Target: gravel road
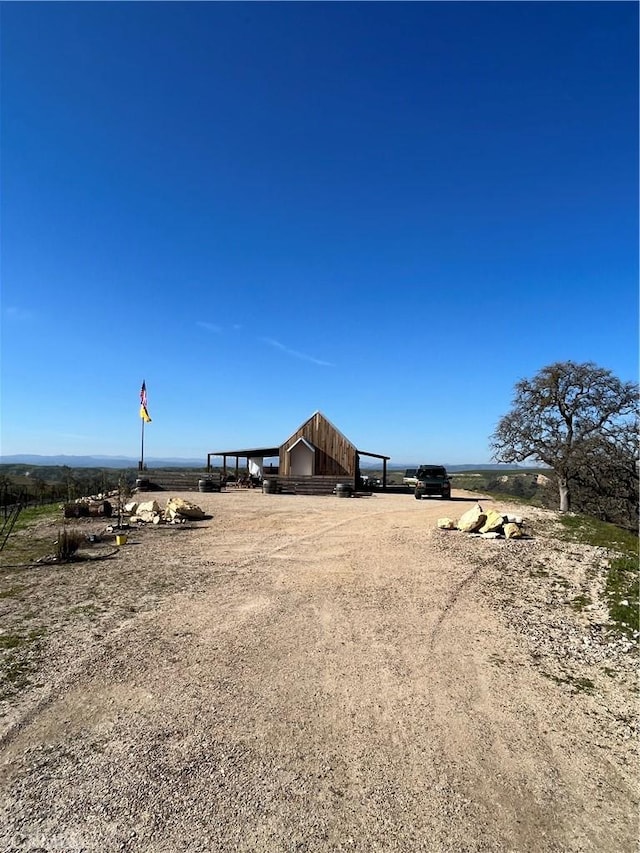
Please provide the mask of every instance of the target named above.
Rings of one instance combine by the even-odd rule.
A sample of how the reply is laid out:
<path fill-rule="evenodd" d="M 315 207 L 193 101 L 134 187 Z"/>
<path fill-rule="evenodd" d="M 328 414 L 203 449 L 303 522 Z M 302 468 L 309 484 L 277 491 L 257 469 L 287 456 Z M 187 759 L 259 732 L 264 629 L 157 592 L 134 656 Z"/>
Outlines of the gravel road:
<path fill-rule="evenodd" d="M 460 516 L 476 498 L 458 491 L 451 502 L 383 494 L 355 499 L 267 495 L 257 491 L 180 495 L 196 502 L 212 517 L 190 525 L 137 528 L 111 560 L 3 572 L 6 587 L 24 592 L 0 598 L 1 631 L 31 636 L 28 685 L 4 699 L 0 721 L 0 851 L 133 851 L 137 853 L 387 851 L 512 851 L 630 853 L 638 848 L 635 645 L 608 634 L 605 608 L 599 594 L 607 554 L 597 549 L 562 543 L 553 537 L 553 513 L 525 511 L 532 537 L 521 541 L 485 540 L 434 527 L 438 516 Z M 589 611 L 573 609 L 570 600 L 588 585 L 595 605 Z M 483 505 L 518 512 L 506 505 L 482 500 Z"/>

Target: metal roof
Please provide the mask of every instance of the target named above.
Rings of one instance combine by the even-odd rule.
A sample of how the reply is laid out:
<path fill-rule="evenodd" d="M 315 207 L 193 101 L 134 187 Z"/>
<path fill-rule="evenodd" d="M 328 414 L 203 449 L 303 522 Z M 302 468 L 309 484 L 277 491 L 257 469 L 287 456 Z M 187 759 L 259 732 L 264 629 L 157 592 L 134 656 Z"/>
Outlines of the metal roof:
<path fill-rule="evenodd" d="M 372 457 L 381 459 L 388 460 L 392 457 L 384 455 L 375 453 L 368 452 L 358 449 L 357 452 L 360 455 Z"/>
<path fill-rule="evenodd" d="M 214 451 L 208 455 L 221 457 L 228 456 L 234 456 L 250 458 L 261 457 L 274 457 L 279 456 L 280 446 L 269 447 L 246 449 Z"/>

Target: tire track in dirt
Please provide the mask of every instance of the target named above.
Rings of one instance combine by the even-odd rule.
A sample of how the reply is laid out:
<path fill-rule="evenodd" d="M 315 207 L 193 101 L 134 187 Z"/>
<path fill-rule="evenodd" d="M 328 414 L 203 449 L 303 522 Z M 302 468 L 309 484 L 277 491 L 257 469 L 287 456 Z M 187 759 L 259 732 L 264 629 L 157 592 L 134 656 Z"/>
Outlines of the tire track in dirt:
<path fill-rule="evenodd" d="M 378 516 L 387 518 L 391 515 L 396 514 L 404 514 L 404 510 L 400 510 L 390 511 L 386 510 L 372 513 L 364 513 L 350 517 L 324 525 L 322 528 L 317 528 L 309 532 L 289 539 L 285 542 L 266 550 L 262 553 L 245 558 L 233 565 L 245 567 L 261 560 L 266 556 L 270 556 L 290 549 L 310 540 L 322 538 L 327 534 L 335 530 L 352 524 L 353 522 Z"/>
<path fill-rule="evenodd" d="M 267 550 L 261 554 L 247 559 L 241 562 L 237 566 L 247 567 L 262 560 L 266 557 L 285 552 L 296 548 L 302 543 L 317 539 L 321 541 L 330 533 L 341 528 L 359 521 L 368 520 L 377 516 L 387 519 L 394 515 L 406 516 L 406 508 L 394 510 L 385 510 L 361 513 L 339 521 L 335 521 L 320 528 L 293 538 L 286 542 Z M 471 584 L 477 580 L 481 572 L 491 561 L 487 560 L 479 560 L 473 569 L 459 581 L 447 596 L 440 612 L 430 632 L 429 643 L 431 650 L 435 647 L 443 624 L 450 615 L 452 610 L 457 604 L 461 596 Z"/>
<path fill-rule="evenodd" d="M 474 569 L 457 584 L 445 601 L 442 611 L 437 620 L 431 632 L 429 644 L 432 650 L 435 646 L 443 624 L 450 615 L 452 610 L 457 604 L 462 593 L 466 591 L 470 584 L 477 580 L 480 573 L 486 566 L 488 561 L 482 561 L 477 564 Z"/>

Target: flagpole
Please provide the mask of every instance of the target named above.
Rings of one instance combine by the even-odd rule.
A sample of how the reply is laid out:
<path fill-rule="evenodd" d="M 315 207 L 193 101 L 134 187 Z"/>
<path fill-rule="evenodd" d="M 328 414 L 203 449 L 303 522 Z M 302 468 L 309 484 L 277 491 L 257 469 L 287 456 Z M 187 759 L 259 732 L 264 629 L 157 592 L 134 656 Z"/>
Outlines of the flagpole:
<path fill-rule="evenodd" d="M 144 418 L 141 418 L 141 454 L 140 467 L 140 471 L 144 471 L 144 430 L 145 422 Z"/>
<path fill-rule="evenodd" d="M 147 404 L 146 384 L 144 380 L 143 381 L 140 393 L 140 415 L 142 423 L 141 426 L 141 457 L 139 463 L 139 470 L 144 471 L 144 432 L 145 422 L 150 422 L 151 420 L 148 413 Z"/>

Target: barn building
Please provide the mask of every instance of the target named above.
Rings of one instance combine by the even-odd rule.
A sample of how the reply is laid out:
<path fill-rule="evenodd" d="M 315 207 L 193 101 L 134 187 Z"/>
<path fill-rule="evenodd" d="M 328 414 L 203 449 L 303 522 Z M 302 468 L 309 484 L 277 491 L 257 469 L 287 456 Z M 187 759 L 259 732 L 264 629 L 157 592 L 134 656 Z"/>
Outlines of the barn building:
<path fill-rule="evenodd" d="M 211 457 L 223 457 L 223 477 L 228 475 L 228 460 L 235 459 L 235 475 L 237 480 L 240 469 L 240 459 L 246 460 L 245 470 L 251 475 L 263 478 L 276 476 L 281 490 L 299 493 L 322 492 L 331 492 L 337 483 L 347 483 L 357 490 L 361 486 L 360 459 L 364 456 L 382 460 L 383 472 L 383 486 L 386 486 L 388 456 L 359 449 L 318 410 L 278 447 L 263 447 L 216 451 L 209 453 L 207 459 L 207 470 L 211 470 Z M 275 460 L 272 464 L 266 465 L 264 460 Z"/>

